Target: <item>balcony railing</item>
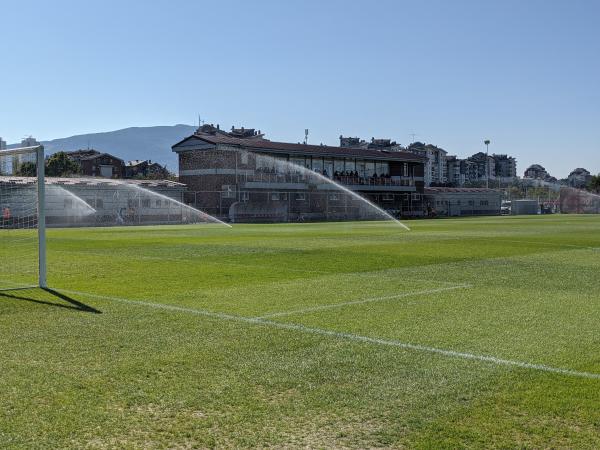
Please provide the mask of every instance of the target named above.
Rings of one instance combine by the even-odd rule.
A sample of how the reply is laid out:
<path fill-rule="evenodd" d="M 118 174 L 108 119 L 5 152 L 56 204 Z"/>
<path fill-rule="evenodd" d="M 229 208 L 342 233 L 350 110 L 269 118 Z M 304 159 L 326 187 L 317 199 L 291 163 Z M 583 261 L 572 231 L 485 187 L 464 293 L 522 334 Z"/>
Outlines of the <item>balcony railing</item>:
<path fill-rule="evenodd" d="M 385 186 L 390 187 L 397 186 L 402 187 L 415 185 L 415 179 L 412 177 L 389 177 L 384 176 L 380 177 L 342 176 L 337 176 L 329 177 L 326 175 L 322 175 L 324 178 L 329 179 L 337 183 L 349 186 Z M 311 173 L 277 173 L 255 172 L 242 175 L 243 182 L 272 183 L 282 184 L 297 183 L 319 183 L 319 179 L 316 175 L 311 177 Z"/>

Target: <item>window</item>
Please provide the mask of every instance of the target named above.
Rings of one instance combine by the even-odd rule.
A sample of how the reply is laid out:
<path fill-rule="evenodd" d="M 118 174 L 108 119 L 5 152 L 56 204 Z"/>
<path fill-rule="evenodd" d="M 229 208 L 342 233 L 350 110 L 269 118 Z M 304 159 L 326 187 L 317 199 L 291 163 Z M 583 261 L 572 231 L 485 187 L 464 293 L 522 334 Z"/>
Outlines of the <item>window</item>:
<path fill-rule="evenodd" d="M 64 208 L 67 209 L 72 209 L 73 205 L 73 200 L 70 198 L 65 198 L 64 201 Z"/>
<path fill-rule="evenodd" d="M 157 199 L 155 202 L 155 204 L 156 208 L 160 208 L 161 206 L 161 199 Z"/>
<path fill-rule="evenodd" d="M 421 196 L 420 195 L 419 193 L 413 193 L 412 196 L 412 200 L 415 201 L 419 201 Z"/>
<path fill-rule="evenodd" d="M 242 152 L 241 155 L 241 164 L 246 165 L 248 164 L 248 152 Z"/>
<path fill-rule="evenodd" d="M 341 159 L 338 158 L 334 159 L 334 172 L 342 173 L 345 170 L 344 165 L 344 159 Z"/>
<path fill-rule="evenodd" d="M 222 185 L 222 190 L 221 194 L 222 198 L 235 198 L 235 187 L 231 185 Z"/>
<path fill-rule="evenodd" d="M 474 201 L 473 200 L 469 200 L 468 203 L 469 206 L 473 206 L 474 205 Z"/>
<path fill-rule="evenodd" d="M 304 157 L 290 157 L 290 163 L 296 166 L 303 167 L 307 167 L 305 166 L 306 162 L 306 158 Z M 293 170 L 296 168 L 292 167 L 290 168 Z"/>
<path fill-rule="evenodd" d="M 313 157 L 312 160 L 312 169 L 316 172 L 322 174 L 323 170 L 323 162 L 322 158 L 317 157 Z"/>
<path fill-rule="evenodd" d="M 363 160 L 358 160 L 356 163 L 356 170 L 358 171 L 358 175 L 361 177 L 366 177 L 366 162 Z"/>
<path fill-rule="evenodd" d="M 138 201 L 135 199 L 128 199 L 128 206 L 129 208 L 133 208 L 137 206 L 138 205 Z"/>
<path fill-rule="evenodd" d="M 324 174 L 326 171 L 327 176 L 330 178 L 332 177 L 334 172 L 333 165 L 333 160 L 329 158 L 330 159 L 326 158 L 324 161 Z"/>
<path fill-rule="evenodd" d="M 103 200 L 101 199 L 96 199 L 95 209 L 97 210 L 99 209 L 103 209 Z"/>
<path fill-rule="evenodd" d="M 296 201 L 305 201 L 306 199 L 306 194 L 304 193 L 296 193 L 295 197 Z"/>
<path fill-rule="evenodd" d="M 481 200 L 480 202 L 480 206 L 487 206 L 489 205 L 489 201 L 487 200 Z"/>
<path fill-rule="evenodd" d="M 338 193 L 330 193 L 329 196 L 329 200 L 334 201 L 335 201 L 339 200 L 339 196 Z"/>
<path fill-rule="evenodd" d="M 146 198 L 144 198 L 141 203 L 143 208 L 150 208 L 151 204 L 151 203 L 150 199 Z"/>
<path fill-rule="evenodd" d="M 389 163 L 387 162 L 376 162 L 376 171 L 377 175 L 381 176 L 384 175 L 389 175 Z"/>
<path fill-rule="evenodd" d="M 403 166 L 403 176 L 405 176 L 405 177 L 409 176 L 408 167 L 408 163 L 404 163 Z"/>
<path fill-rule="evenodd" d="M 243 202 L 248 202 L 249 200 L 249 192 L 245 191 L 241 191 L 243 192 L 240 192 L 240 201 Z"/>
<path fill-rule="evenodd" d="M 356 169 L 355 159 L 346 159 L 345 162 L 345 171 L 354 172 Z"/>
<path fill-rule="evenodd" d="M 382 195 L 382 200 L 385 201 L 393 201 L 394 199 L 394 195 L 389 193 L 387 193 Z"/>
<path fill-rule="evenodd" d="M 280 199 L 280 194 L 276 192 L 272 193 L 271 193 L 270 197 L 272 201 L 279 201 Z"/>

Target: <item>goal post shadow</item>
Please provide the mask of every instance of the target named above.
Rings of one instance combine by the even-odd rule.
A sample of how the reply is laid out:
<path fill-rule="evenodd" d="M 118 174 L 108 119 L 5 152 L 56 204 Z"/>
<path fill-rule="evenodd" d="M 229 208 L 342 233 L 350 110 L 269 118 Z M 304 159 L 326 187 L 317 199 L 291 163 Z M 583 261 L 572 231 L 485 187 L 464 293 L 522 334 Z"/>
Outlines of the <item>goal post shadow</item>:
<path fill-rule="evenodd" d="M 103 314 L 101 311 L 74 298 L 65 294 L 50 288 L 43 288 L 33 287 L 31 288 L 24 288 L 4 291 L 0 291 L 0 300 L 4 299 L 8 299 L 26 301 L 38 304 L 68 309 L 95 314 Z M 60 302 L 50 301 L 52 300 L 59 300 Z"/>

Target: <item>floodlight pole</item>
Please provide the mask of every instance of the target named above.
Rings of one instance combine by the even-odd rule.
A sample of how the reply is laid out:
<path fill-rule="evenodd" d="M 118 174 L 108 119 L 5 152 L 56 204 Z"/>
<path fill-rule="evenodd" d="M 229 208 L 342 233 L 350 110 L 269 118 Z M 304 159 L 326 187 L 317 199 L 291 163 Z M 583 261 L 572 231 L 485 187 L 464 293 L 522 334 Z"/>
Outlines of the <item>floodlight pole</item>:
<path fill-rule="evenodd" d="M 488 162 L 489 154 L 489 148 L 490 140 L 487 139 L 483 141 L 486 146 L 486 158 L 485 162 L 486 180 L 486 188 L 489 188 L 489 160 Z"/>
<path fill-rule="evenodd" d="M 44 148 L 41 144 L 37 149 L 37 181 L 38 203 L 37 213 L 38 217 L 38 242 L 39 274 L 39 287 L 43 289 L 47 289 L 47 275 L 46 252 L 46 241 L 45 186 L 45 167 Z"/>

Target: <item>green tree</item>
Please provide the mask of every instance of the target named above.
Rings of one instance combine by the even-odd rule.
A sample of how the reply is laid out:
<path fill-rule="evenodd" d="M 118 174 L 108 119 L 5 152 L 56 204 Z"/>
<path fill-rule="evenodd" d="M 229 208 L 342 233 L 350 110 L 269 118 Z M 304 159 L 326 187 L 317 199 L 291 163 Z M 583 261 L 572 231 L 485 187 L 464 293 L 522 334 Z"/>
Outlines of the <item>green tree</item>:
<path fill-rule="evenodd" d="M 64 152 L 58 152 L 50 156 L 47 160 L 45 169 L 46 175 L 56 177 L 73 175 L 77 174 L 81 172 L 80 166 L 74 161 Z"/>
<path fill-rule="evenodd" d="M 28 177 L 32 177 L 36 176 L 37 171 L 36 170 L 36 164 L 32 162 L 23 162 L 20 166 L 16 172 L 16 175 L 19 176 Z"/>

